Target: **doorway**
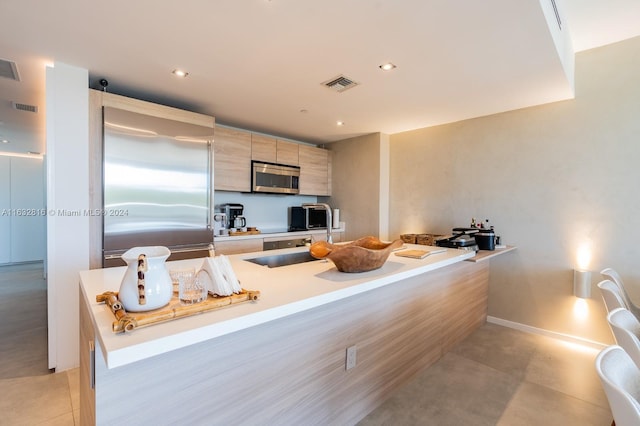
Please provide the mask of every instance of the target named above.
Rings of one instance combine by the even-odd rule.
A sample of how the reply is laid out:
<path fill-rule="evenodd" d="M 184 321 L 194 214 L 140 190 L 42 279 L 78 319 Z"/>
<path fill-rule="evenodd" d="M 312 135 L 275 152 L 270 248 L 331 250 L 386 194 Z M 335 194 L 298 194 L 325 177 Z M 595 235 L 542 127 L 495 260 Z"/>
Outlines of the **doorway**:
<path fill-rule="evenodd" d="M 0 349 L 0 379 L 22 377 L 49 373 L 47 358 L 48 351 L 47 292 L 44 266 L 46 243 L 45 179 L 43 156 L 4 152 L 0 154 L 0 253 Z"/>

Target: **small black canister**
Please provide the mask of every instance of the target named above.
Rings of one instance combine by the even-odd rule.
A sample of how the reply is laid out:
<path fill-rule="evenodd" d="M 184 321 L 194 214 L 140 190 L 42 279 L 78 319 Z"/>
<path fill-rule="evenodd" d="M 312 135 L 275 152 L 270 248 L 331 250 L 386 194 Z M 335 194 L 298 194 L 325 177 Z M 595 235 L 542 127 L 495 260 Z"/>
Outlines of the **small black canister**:
<path fill-rule="evenodd" d="M 480 232 L 473 234 L 479 249 L 482 250 L 495 250 L 495 232 L 492 230 L 480 230 Z"/>

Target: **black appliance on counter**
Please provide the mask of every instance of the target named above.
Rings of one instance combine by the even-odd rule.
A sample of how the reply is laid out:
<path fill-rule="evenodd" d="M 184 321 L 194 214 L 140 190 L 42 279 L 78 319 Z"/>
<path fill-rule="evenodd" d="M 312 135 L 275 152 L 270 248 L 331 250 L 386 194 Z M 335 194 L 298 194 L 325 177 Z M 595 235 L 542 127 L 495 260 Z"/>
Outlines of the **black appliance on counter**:
<path fill-rule="evenodd" d="M 230 204 L 225 204 L 221 206 L 223 211 L 226 215 L 227 221 L 227 228 L 229 229 L 234 227 L 236 218 L 243 216 L 244 206 L 241 204 L 228 203 Z M 246 222 L 245 225 L 246 227 Z"/>
<path fill-rule="evenodd" d="M 314 229 L 327 229 L 327 216 L 326 212 L 323 208 L 313 207 L 302 207 L 294 206 L 289 208 L 289 231 L 302 231 Z"/>
<path fill-rule="evenodd" d="M 489 251 L 495 250 L 495 233 L 493 229 L 480 229 L 479 232 L 474 235 L 477 244 L 480 250 L 491 250 Z"/>
<path fill-rule="evenodd" d="M 473 235 L 478 233 L 478 228 L 453 228 L 453 235 L 447 238 L 436 240 L 436 245 L 438 246 L 459 249 L 477 251 L 479 248 Z"/>
<path fill-rule="evenodd" d="M 453 235 L 450 237 L 442 239 L 436 241 L 436 245 L 444 247 L 468 250 L 495 250 L 495 233 L 493 229 L 471 228 L 461 228 L 453 228 L 452 231 Z"/>

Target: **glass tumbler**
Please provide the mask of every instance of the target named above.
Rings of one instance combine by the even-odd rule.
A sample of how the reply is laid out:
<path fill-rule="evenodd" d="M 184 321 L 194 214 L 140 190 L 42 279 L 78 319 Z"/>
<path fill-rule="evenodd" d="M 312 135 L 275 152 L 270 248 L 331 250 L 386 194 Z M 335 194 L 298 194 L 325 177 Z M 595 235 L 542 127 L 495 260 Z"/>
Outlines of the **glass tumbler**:
<path fill-rule="evenodd" d="M 183 268 L 179 269 L 170 269 L 169 273 L 172 280 L 175 294 L 179 294 L 179 281 L 181 277 L 186 277 L 186 278 L 195 276 L 195 268 Z"/>
<path fill-rule="evenodd" d="M 178 277 L 179 283 L 179 300 L 182 305 L 189 305 L 201 302 L 205 300 L 207 296 L 207 290 L 204 284 L 197 278 L 195 274 L 184 274 Z"/>

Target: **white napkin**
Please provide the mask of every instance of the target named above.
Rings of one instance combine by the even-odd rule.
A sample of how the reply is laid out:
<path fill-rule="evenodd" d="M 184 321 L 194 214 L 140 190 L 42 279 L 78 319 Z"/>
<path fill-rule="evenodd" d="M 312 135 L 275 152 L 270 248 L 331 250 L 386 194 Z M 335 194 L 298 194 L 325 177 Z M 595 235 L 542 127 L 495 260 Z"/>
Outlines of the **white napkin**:
<path fill-rule="evenodd" d="M 201 270 L 205 270 L 211 279 L 207 283 L 207 289 L 209 293 L 221 296 L 228 296 L 234 293 L 239 293 L 242 291 L 239 282 L 227 257 L 223 255 L 215 257 L 209 257 L 204 260 Z"/>
<path fill-rule="evenodd" d="M 216 257 L 218 266 L 221 270 L 224 277 L 231 288 L 233 293 L 241 293 L 242 289 L 236 275 L 228 258 L 223 255 L 219 255 L 221 256 Z"/>

